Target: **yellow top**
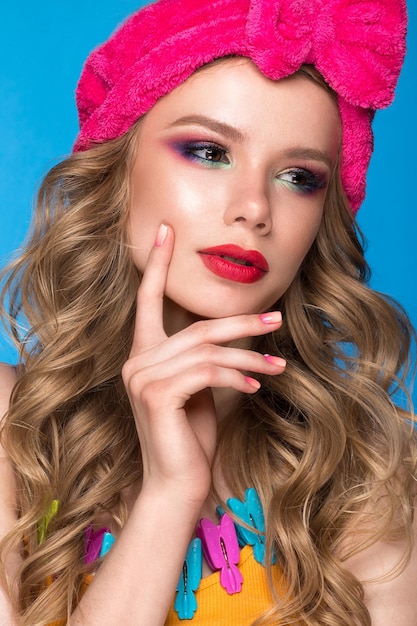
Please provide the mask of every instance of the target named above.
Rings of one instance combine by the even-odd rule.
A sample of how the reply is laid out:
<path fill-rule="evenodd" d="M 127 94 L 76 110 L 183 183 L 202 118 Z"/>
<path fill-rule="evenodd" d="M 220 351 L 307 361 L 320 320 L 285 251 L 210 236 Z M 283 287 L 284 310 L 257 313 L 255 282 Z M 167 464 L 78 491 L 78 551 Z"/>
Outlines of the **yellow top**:
<path fill-rule="evenodd" d="M 202 580 L 196 594 L 198 608 L 192 620 L 180 620 L 172 605 L 164 626 L 184 626 L 188 623 L 192 626 L 250 626 L 256 618 L 260 617 L 263 613 L 273 606 L 273 599 L 269 587 L 265 568 L 254 560 L 251 546 L 245 546 L 241 551 L 239 567 L 243 577 L 243 582 L 241 592 L 230 596 L 221 586 L 219 580 L 219 572 L 215 572 Z M 284 582 L 281 574 L 277 568 L 273 567 L 274 584 L 278 593 L 285 594 Z"/>
<path fill-rule="evenodd" d="M 164 626 L 184 626 L 188 623 L 192 626 L 250 626 L 255 619 L 259 617 L 273 605 L 273 599 L 269 587 L 265 568 L 254 560 L 251 546 L 246 546 L 241 549 L 239 567 L 243 577 L 243 583 L 241 592 L 230 596 L 221 586 L 219 580 L 219 572 L 215 572 L 201 580 L 198 590 L 195 592 L 198 608 L 192 620 L 180 620 L 172 604 Z M 273 578 L 278 594 L 285 594 L 285 588 L 282 575 L 277 567 L 273 567 Z M 85 577 L 80 593 L 82 595 L 94 577 L 90 575 Z M 48 626 L 65 626 L 65 621 L 59 619 Z"/>

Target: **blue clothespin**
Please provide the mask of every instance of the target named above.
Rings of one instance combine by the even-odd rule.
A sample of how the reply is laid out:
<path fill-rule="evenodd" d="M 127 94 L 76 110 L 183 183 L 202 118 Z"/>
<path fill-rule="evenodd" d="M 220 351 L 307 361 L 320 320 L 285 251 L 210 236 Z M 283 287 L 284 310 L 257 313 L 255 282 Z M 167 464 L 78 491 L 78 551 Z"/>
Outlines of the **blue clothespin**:
<path fill-rule="evenodd" d="M 231 511 L 241 520 L 258 532 L 254 532 L 245 526 L 237 524 L 237 529 L 239 541 L 241 545 L 253 545 L 254 559 L 265 566 L 265 523 L 263 509 L 258 494 L 254 488 L 246 489 L 244 503 L 236 498 L 227 499 L 227 504 Z M 276 561 L 276 556 L 272 555 L 271 562 L 273 565 Z"/>
<path fill-rule="evenodd" d="M 112 533 L 110 532 L 105 532 L 103 536 L 103 537 L 99 558 L 103 558 L 109 551 L 113 545 L 115 541 L 115 539 Z"/>
<path fill-rule="evenodd" d="M 194 614 L 197 609 L 197 603 L 194 591 L 198 590 L 202 575 L 202 553 L 201 540 L 195 537 L 191 542 L 188 548 L 186 556 L 184 561 L 183 568 L 178 584 L 176 597 L 174 607 L 180 620 L 189 620 L 193 619 Z"/>
<path fill-rule="evenodd" d="M 99 558 L 104 556 L 111 548 L 115 540 L 108 527 L 101 527 L 96 532 L 91 524 L 85 531 L 84 550 L 84 563 L 89 564 L 94 562 Z"/>

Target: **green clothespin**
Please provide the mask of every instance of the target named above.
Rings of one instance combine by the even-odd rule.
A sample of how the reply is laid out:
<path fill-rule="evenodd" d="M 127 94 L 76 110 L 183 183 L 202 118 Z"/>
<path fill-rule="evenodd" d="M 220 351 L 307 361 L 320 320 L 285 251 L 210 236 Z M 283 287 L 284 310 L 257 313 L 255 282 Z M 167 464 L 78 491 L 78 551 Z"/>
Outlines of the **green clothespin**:
<path fill-rule="evenodd" d="M 52 502 L 49 508 L 43 518 L 39 521 L 37 530 L 38 542 L 39 545 L 45 541 L 48 527 L 51 520 L 57 514 L 59 506 L 59 500 L 55 499 Z"/>

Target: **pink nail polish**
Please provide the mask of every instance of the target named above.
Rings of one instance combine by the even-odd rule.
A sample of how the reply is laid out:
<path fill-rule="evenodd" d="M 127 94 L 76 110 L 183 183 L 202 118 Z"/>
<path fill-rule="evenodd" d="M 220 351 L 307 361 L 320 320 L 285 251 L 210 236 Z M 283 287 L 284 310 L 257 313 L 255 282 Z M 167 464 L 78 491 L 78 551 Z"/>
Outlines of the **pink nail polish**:
<path fill-rule="evenodd" d="M 273 324 L 278 323 L 282 321 L 282 316 L 281 312 L 277 311 L 273 311 L 273 312 L 264 313 L 259 316 L 260 319 L 263 323 L 268 324 Z"/>
<path fill-rule="evenodd" d="M 284 358 L 272 356 L 268 354 L 265 354 L 264 357 L 268 362 L 272 364 L 277 366 L 284 367 L 286 366 L 286 362 Z"/>
<path fill-rule="evenodd" d="M 261 384 L 255 379 L 248 376 L 245 376 L 245 380 L 254 388 L 258 390 L 261 386 Z"/>
<path fill-rule="evenodd" d="M 168 232 L 168 228 L 165 224 L 161 224 L 158 230 L 157 236 L 155 242 L 155 246 L 160 248 L 163 244 L 166 238 Z"/>

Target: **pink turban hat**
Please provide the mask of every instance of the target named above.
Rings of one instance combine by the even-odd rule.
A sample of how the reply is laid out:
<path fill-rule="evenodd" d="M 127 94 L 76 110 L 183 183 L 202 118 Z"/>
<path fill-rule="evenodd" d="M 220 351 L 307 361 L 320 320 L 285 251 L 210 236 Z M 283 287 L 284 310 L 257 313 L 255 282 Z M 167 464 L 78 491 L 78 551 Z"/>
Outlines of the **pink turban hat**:
<path fill-rule="evenodd" d="M 365 195 L 366 173 L 373 148 L 372 121 L 375 111 L 391 104 L 405 53 L 406 17 L 405 0 L 180 0 L 160 0 L 135 13 L 103 44 L 89 55 L 83 70 L 76 92 L 80 123 L 80 130 L 73 151 L 82 151 L 95 144 L 119 137 L 160 98 L 182 83 L 198 68 L 216 59 L 230 55 L 250 58 L 265 76 L 274 80 L 293 74 L 304 64 L 314 65 L 337 95 L 342 125 L 342 182 L 353 212 L 357 211 Z"/>

